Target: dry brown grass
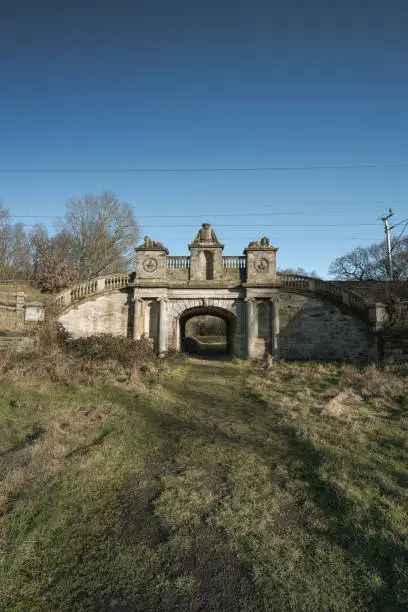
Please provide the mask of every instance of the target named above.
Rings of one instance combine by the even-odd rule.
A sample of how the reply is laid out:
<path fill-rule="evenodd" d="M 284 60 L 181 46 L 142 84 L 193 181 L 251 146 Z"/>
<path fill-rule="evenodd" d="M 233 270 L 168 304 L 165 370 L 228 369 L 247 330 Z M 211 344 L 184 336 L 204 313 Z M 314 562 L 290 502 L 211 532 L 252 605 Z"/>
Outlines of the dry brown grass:
<path fill-rule="evenodd" d="M 140 372 L 148 367 L 151 375 L 166 367 L 166 361 L 160 360 L 155 356 L 147 339 L 135 340 L 104 334 L 75 340 L 71 340 L 62 328 L 58 326 L 50 315 L 47 323 L 37 331 L 33 349 L 27 352 L 6 351 L 0 352 L 0 374 L 11 382 L 18 382 L 27 387 L 50 383 L 60 383 L 68 385 L 78 384 L 87 386 L 99 381 L 114 380 L 126 382 L 134 388 L 143 391 L 144 387 L 140 377 Z M 177 358 L 171 354 L 169 360 L 182 360 L 181 356 Z"/>
<path fill-rule="evenodd" d="M 7 610 L 124 610 L 202 612 L 294 610 L 367 611 L 406 609 L 408 569 L 406 434 L 408 426 L 407 369 L 357 368 L 340 364 L 276 364 L 268 370 L 241 364 L 191 361 L 162 375 L 168 361 L 148 361 L 142 365 L 96 358 L 100 339 L 73 352 L 61 350 L 60 358 L 87 360 L 105 369 L 109 378 L 97 378 L 90 385 L 65 382 L 71 366 L 59 372 L 60 382 L 52 382 L 47 368 L 40 384 L 26 389 L 17 376 L 22 361 L 9 364 L 0 392 L 0 472 L 4 477 L 0 531 L 0 608 Z M 148 392 L 140 393 L 129 386 L 141 383 Z M 124 371 L 129 378 L 119 380 Z"/>

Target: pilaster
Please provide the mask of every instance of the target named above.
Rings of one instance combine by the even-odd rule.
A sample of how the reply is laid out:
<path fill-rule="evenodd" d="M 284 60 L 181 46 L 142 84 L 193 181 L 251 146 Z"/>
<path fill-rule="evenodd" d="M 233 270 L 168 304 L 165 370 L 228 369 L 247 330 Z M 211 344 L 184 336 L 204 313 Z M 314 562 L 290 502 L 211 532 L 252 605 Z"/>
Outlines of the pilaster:
<path fill-rule="evenodd" d="M 254 298 L 245 298 L 246 310 L 246 329 L 247 351 L 247 358 L 251 360 L 254 356 L 254 349 L 256 333 L 256 306 Z"/>
<path fill-rule="evenodd" d="M 139 297 L 135 297 L 133 301 L 133 339 L 140 339 L 144 331 L 144 323 L 142 315 L 144 313 L 142 312 L 143 300 Z"/>
<path fill-rule="evenodd" d="M 167 302 L 168 302 L 167 298 L 162 297 L 157 299 L 160 305 L 159 318 L 159 354 L 164 354 L 167 350 L 167 340 L 168 336 L 167 323 Z"/>
<path fill-rule="evenodd" d="M 272 355 L 274 359 L 278 359 L 279 355 L 279 332 L 280 334 L 279 325 L 279 301 L 278 297 L 271 299 L 272 311 L 271 331 L 272 343 Z"/>

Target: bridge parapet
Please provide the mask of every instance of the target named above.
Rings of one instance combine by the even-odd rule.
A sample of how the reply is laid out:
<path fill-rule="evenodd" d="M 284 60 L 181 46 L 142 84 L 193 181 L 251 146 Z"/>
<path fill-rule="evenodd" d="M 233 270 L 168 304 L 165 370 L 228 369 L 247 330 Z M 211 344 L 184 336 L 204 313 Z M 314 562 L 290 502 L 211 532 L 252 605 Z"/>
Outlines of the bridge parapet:
<path fill-rule="evenodd" d="M 190 268 L 190 256 L 167 256 L 167 268 L 170 269 L 186 269 Z"/>
<path fill-rule="evenodd" d="M 282 285 L 289 287 L 295 290 L 304 291 L 318 294 L 333 300 L 344 304 L 361 313 L 366 313 L 368 308 L 366 300 L 360 295 L 350 290 L 346 290 L 340 286 L 334 283 L 325 281 L 320 279 L 297 274 L 277 272 L 277 276 Z"/>
<path fill-rule="evenodd" d="M 55 295 L 54 300 L 57 310 L 61 310 L 70 305 L 92 295 L 116 289 L 120 289 L 126 287 L 129 283 L 129 274 L 114 274 L 112 275 L 104 276 L 77 284 Z"/>
<path fill-rule="evenodd" d="M 222 268 L 244 269 L 246 268 L 246 257 L 244 256 L 222 256 Z"/>

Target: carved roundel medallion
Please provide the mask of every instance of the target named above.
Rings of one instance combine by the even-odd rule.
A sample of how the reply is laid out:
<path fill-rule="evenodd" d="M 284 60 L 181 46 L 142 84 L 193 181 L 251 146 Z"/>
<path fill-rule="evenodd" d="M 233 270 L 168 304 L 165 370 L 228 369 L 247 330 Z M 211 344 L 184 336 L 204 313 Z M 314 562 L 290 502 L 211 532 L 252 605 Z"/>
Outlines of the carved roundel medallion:
<path fill-rule="evenodd" d="M 146 272 L 150 272 L 151 273 L 157 270 L 158 264 L 157 260 L 151 257 L 146 259 L 143 263 L 143 268 Z"/>
<path fill-rule="evenodd" d="M 269 261 L 265 258 L 260 258 L 255 260 L 254 265 L 256 271 L 260 272 L 264 272 L 268 271 L 269 265 Z"/>

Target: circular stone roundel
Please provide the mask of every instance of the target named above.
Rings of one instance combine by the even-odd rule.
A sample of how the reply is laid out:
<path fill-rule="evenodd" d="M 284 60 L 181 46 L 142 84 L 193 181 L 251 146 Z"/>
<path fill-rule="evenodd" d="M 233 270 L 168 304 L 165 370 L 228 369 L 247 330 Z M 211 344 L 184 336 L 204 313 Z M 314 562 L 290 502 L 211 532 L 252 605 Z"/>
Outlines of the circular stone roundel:
<path fill-rule="evenodd" d="M 158 264 L 156 259 L 152 258 L 147 258 L 143 263 L 143 269 L 147 272 L 154 272 L 157 268 Z"/>
<path fill-rule="evenodd" d="M 259 272 L 265 272 L 267 271 L 269 267 L 269 263 L 267 259 L 263 258 L 258 258 L 254 263 L 254 265 L 255 269 Z"/>

